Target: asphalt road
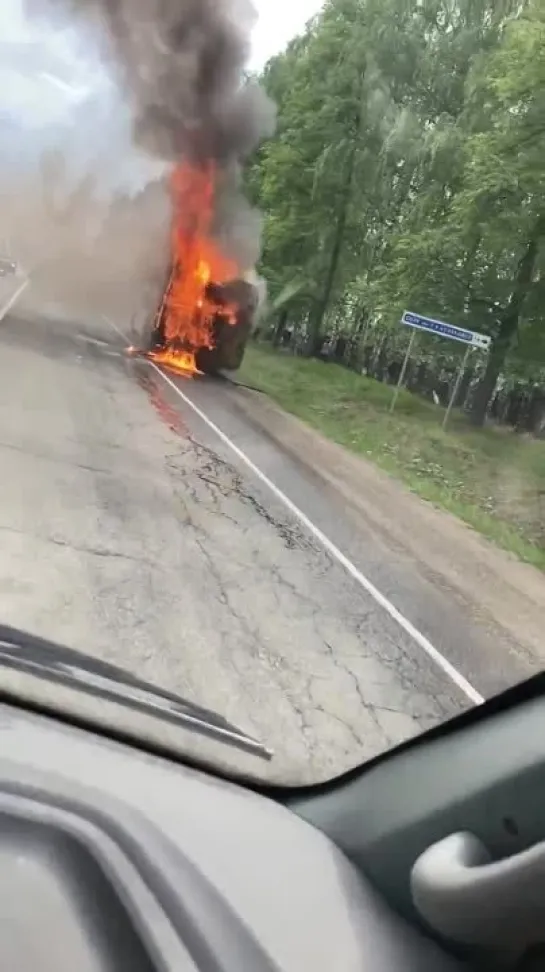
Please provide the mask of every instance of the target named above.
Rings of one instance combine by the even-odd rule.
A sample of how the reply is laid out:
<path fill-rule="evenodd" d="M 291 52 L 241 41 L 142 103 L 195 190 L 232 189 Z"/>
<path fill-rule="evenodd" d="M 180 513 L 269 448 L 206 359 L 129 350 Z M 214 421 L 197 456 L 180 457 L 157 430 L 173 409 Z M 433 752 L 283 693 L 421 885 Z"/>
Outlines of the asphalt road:
<path fill-rule="evenodd" d="M 87 330 L 67 324 L 6 318 L 0 325 L 0 586 L 1 620 L 113 662 L 215 710 L 263 740 L 276 752 L 272 764 L 255 769 L 285 783 L 318 781 L 336 774 L 471 705 L 466 693 L 318 539 L 175 390 L 175 385 L 276 483 L 362 570 L 366 568 L 399 610 L 412 603 L 414 621 L 428 635 L 456 620 L 456 606 L 412 583 L 409 566 L 400 562 L 396 573 L 382 551 L 357 533 L 347 513 L 234 407 L 231 387 L 179 378 L 169 385 L 150 365 L 126 358 L 123 340 L 105 323 Z M 455 652 L 459 634 L 452 636 L 452 663 L 465 662 Z"/>

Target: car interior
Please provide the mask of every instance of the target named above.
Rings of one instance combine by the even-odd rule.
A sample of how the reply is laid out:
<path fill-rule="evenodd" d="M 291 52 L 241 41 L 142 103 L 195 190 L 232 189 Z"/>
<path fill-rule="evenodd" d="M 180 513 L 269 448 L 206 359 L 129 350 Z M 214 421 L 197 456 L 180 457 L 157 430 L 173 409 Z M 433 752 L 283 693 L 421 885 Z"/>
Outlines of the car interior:
<path fill-rule="evenodd" d="M 543 723 L 545 716 L 545 672 L 409 742 L 319 791 L 285 798 L 289 808 L 326 834 L 356 867 L 365 886 L 378 893 L 394 914 L 468 968 L 532 970 L 545 968 L 545 905 L 542 889 L 545 855 L 545 834 L 540 809 L 545 790 L 545 773 Z M 379 945 L 365 968 L 388 969 L 395 967 L 378 960 Z M 406 957 L 406 969 L 427 967 Z M 379 939 L 385 935 L 383 927 L 375 929 Z"/>
<path fill-rule="evenodd" d="M 364 970 L 372 972 L 473 969 L 532 970 L 545 968 L 545 838 L 540 809 L 545 793 L 545 672 L 327 784 L 296 789 L 232 778 L 145 742 L 137 745 L 96 724 L 76 724 L 50 704 L 40 705 L 22 698 L 2 680 L 0 714 L 4 745 L 0 758 L 0 889 L 1 901 L 0 967 L 21 970 L 185 970 Z"/>

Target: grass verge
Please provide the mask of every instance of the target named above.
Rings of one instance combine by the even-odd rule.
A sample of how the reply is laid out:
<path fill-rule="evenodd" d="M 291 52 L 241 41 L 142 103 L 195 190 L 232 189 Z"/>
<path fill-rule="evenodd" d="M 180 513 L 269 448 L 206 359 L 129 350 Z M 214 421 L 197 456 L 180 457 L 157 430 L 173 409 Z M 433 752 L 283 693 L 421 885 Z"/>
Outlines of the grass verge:
<path fill-rule="evenodd" d="M 440 427 L 444 410 L 406 391 L 401 392 L 393 416 L 388 413 L 393 388 L 331 364 L 299 358 L 258 345 L 248 347 L 238 379 L 262 390 L 283 408 L 306 422 L 324 435 L 374 463 L 403 482 L 415 493 L 459 517 L 490 539 L 522 559 L 545 571 L 545 442 L 517 435 L 503 428 L 473 429 L 461 414 L 454 413 L 447 432 Z"/>

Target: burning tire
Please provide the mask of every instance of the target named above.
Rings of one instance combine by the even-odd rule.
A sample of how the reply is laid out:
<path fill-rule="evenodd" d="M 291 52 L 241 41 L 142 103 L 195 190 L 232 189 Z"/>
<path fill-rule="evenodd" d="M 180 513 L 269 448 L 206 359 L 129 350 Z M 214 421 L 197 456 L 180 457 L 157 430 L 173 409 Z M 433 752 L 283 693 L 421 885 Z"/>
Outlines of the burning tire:
<path fill-rule="evenodd" d="M 222 369 L 220 354 L 216 348 L 212 349 L 202 348 L 195 353 L 195 361 L 198 371 L 204 374 L 213 375 L 217 375 Z"/>
<path fill-rule="evenodd" d="M 251 333 L 257 307 L 257 293 L 255 287 L 243 280 L 236 280 L 220 286 L 212 284 L 208 289 L 208 294 L 219 307 L 213 323 L 213 349 L 203 348 L 197 352 L 197 365 L 204 373 L 213 374 L 224 370 L 236 371 L 242 363 L 246 346 Z M 225 308 L 231 308 L 230 313 L 225 313 Z"/>

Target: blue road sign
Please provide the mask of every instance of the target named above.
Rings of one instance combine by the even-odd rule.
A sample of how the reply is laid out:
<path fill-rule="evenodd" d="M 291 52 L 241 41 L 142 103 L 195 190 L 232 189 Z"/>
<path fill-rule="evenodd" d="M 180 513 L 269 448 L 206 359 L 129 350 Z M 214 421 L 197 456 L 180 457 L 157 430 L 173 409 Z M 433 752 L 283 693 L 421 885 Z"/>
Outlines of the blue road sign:
<path fill-rule="evenodd" d="M 411 312 L 405 311 L 402 316 L 401 323 L 412 328 L 434 334 L 457 341 L 484 350 L 489 348 L 491 341 L 491 337 L 470 330 L 461 328 L 444 322 L 422 316 Z"/>

